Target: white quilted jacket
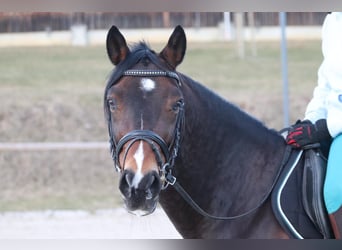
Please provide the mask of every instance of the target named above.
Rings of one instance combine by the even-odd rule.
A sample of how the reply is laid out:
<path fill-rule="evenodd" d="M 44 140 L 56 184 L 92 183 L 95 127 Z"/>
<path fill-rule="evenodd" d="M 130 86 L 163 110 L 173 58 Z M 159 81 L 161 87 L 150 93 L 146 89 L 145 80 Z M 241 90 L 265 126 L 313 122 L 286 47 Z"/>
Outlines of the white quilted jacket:
<path fill-rule="evenodd" d="M 328 129 L 331 136 L 334 137 L 341 133 L 342 133 L 342 12 L 334 12 L 326 16 L 322 30 L 322 51 L 324 59 L 318 71 L 318 84 L 314 90 L 313 98 L 308 105 L 305 115 L 305 119 L 315 122 L 319 119 L 326 118 Z"/>

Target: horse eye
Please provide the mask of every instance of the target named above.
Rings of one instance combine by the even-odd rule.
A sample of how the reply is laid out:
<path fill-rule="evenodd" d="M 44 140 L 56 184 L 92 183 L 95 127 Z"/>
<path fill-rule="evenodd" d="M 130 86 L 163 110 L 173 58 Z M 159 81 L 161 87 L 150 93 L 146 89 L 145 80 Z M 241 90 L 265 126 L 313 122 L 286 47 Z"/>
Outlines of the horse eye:
<path fill-rule="evenodd" d="M 113 99 L 109 99 L 108 101 L 108 105 L 111 112 L 115 111 L 117 108 L 117 104 L 116 103 Z"/>
<path fill-rule="evenodd" d="M 172 111 L 176 112 L 177 113 L 182 107 L 183 109 L 184 104 L 184 100 L 182 99 L 178 100 L 172 107 Z"/>

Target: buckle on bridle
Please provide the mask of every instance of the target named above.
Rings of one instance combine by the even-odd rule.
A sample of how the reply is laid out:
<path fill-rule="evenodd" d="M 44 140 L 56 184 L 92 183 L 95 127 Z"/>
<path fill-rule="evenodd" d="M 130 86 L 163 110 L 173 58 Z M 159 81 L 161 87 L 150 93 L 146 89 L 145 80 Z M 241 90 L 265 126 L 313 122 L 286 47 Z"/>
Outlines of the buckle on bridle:
<path fill-rule="evenodd" d="M 171 185 L 173 186 L 174 185 L 176 181 L 176 177 L 174 177 L 171 173 L 171 171 L 170 171 L 166 174 L 165 178 L 166 182 Z"/>
<path fill-rule="evenodd" d="M 176 181 L 176 176 L 175 178 L 172 174 L 172 170 L 169 163 L 168 162 L 164 164 L 161 170 L 161 179 L 163 184 L 162 185 L 162 190 L 165 190 L 168 186 L 169 185 L 174 185 Z"/>

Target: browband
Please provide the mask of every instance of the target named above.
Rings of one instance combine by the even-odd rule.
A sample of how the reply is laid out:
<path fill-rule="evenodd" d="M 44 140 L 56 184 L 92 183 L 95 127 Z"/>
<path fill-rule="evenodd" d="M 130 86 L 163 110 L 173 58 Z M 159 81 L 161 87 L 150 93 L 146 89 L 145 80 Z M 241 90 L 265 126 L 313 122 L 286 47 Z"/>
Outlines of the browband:
<path fill-rule="evenodd" d="M 124 71 L 122 75 L 125 76 L 131 76 L 138 77 L 142 76 L 155 77 L 161 76 L 165 77 L 169 77 L 175 79 L 180 87 L 181 85 L 181 83 L 179 77 L 176 73 L 171 71 L 153 70 L 140 70 L 130 69 L 132 70 L 128 70 Z"/>

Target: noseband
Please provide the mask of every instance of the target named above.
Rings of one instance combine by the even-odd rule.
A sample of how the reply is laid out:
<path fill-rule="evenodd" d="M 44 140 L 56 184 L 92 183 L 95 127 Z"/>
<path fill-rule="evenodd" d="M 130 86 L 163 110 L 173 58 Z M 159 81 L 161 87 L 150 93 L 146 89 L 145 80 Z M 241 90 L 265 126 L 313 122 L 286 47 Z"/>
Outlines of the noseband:
<path fill-rule="evenodd" d="M 122 167 L 119 160 L 119 156 L 125 144 L 129 143 L 124 155 L 124 159 L 125 159 L 129 149 L 136 141 L 144 141 L 148 143 L 154 152 L 160 172 L 160 176 L 163 184 L 162 189 L 165 189 L 169 184 L 173 185 L 177 179 L 172 174 L 172 169 L 180 147 L 181 130 L 184 117 L 184 104 L 183 101 L 180 105 L 178 113 L 176 118 L 176 122 L 172 140 L 169 146 L 164 139 L 154 132 L 150 130 L 134 130 L 129 132 L 125 135 L 117 142 L 116 142 L 113 131 L 110 112 L 109 115 L 108 125 L 110 148 L 111 154 L 115 167 L 118 172 L 122 172 Z M 143 77 L 168 77 L 176 80 L 178 89 L 180 90 L 181 84 L 179 77 L 175 72 L 158 70 L 128 70 L 123 72 L 122 76 Z M 162 155 L 165 159 L 163 164 Z"/>

